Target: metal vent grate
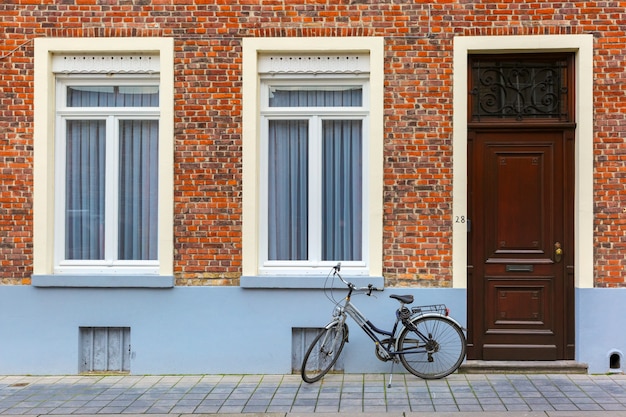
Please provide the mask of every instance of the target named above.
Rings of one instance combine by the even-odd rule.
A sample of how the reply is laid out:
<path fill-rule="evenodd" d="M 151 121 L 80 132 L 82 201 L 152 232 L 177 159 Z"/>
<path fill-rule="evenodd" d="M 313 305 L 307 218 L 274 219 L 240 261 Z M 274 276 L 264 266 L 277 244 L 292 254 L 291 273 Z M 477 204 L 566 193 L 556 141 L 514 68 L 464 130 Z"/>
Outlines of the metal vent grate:
<path fill-rule="evenodd" d="M 314 339 L 323 329 L 319 328 L 292 328 L 292 373 L 300 373 L 302 366 L 302 362 L 306 351 Z M 344 361 L 343 359 L 344 355 L 340 355 L 333 368 L 333 372 L 343 372 L 344 368 Z"/>
<path fill-rule="evenodd" d="M 80 372 L 130 372 L 130 327 L 81 327 L 79 332 L 80 354 Z"/>

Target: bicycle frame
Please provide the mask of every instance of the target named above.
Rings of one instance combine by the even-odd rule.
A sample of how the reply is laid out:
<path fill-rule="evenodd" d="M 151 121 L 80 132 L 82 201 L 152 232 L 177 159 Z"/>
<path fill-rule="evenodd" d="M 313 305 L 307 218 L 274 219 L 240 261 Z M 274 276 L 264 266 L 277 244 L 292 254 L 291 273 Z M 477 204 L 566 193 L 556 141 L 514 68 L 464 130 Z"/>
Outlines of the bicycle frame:
<path fill-rule="evenodd" d="M 352 289 L 350 289 L 349 294 L 346 298 L 343 306 L 338 305 L 337 319 L 332 321 L 327 327 L 331 327 L 336 323 L 343 324 L 345 321 L 345 315 L 350 316 L 376 345 L 377 347 L 382 347 L 387 356 L 385 359 L 391 359 L 399 355 L 411 352 L 418 351 L 419 347 L 401 350 L 397 350 L 396 341 L 396 336 L 398 333 L 398 324 L 402 322 L 405 327 L 412 326 L 410 320 L 414 315 L 406 319 L 401 319 L 396 313 L 396 320 L 391 331 L 384 330 L 377 327 L 360 312 L 357 307 L 351 303 L 351 297 Z M 412 328 L 416 335 L 425 343 L 428 341 L 428 337 L 422 334 L 417 328 Z M 381 340 L 376 334 L 386 336 L 390 339 Z M 445 316 L 438 314 L 423 314 L 422 316 Z"/>

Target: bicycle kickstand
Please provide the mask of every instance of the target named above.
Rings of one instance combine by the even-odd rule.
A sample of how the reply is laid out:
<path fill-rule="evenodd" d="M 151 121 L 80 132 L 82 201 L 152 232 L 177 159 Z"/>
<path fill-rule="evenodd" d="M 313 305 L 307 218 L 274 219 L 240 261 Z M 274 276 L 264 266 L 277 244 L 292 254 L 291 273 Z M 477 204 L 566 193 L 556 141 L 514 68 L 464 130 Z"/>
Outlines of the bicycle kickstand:
<path fill-rule="evenodd" d="M 388 388 L 391 388 L 392 379 L 393 377 L 393 372 L 395 363 L 396 362 L 392 360 L 391 365 L 390 378 L 389 376 Z"/>

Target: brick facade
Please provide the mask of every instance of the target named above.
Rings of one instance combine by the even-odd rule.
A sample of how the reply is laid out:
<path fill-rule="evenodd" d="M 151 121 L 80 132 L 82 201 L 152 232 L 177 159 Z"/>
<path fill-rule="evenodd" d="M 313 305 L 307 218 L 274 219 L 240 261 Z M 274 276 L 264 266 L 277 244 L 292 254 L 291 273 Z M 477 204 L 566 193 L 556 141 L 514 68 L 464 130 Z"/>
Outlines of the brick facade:
<path fill-rule="evenodd" d="M 594 282 L 597 287 L 626 286 L 626 193 L 625 96 L 626 74 L 623 63 L 626 52 L 626 2 L 610 1 L 553 2 L 520 0 L 500 2 L 437 0 L 433 2 L 301 1 L 199 1 L 195 2 L 118 0 L 36 1 L 9 1 L 0 5 L 0 27 L 4 38 L 0 48 L 0 154 L 2 178 L 0 186 L 0 284 L 28 284 L 32 273 L 33 95 L 33 38 L 38 37 L 173 37 L 175 41 L 175 169 L 174 270 L 177 285 L 237 285 L 241 270 L 242 209 L 241 70 L 242 37 L 359 36 L 385 37 L 384 261 L 382 270 L 390 285 L 402 285 L 446 287 L 451 285 L 452 101 L 452 44 L 454 36 L 564 34 L 594 34 L 594 45 Z"/>

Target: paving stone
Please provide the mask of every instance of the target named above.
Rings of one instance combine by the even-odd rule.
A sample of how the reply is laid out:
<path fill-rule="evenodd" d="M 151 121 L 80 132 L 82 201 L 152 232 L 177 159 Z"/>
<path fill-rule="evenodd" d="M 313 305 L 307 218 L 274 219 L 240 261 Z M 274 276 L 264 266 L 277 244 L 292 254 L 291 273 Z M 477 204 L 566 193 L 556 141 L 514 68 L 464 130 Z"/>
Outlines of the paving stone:
<path fill-rule="evenodd" d="M 388 375 L 347 375 L 335 374 L 315 384 L 303 384 L 298 375 L 160 376 L 132 376 L 98 377 L 80 376 L 0 378 L 0 414 L 26 416 L 88 414 L 108 415 L 155 414 L 173 413 L 179 415 L 229 413 L 278 413 L 277 417 L 299 413 L 358 413 L 362 417 L 364 413 L 427 413 L 483 412 L 490 413 L 506 412 L 507 416 L 540 413 L 544 416 L 553 417 L 553 413 L 592 413 L 602 411 L 618 417 L 626 416 L 626 377 L 622 375 L 609 378 L 589 375 L 454 375 L 442 380 L 430 381 L 421 380 L 409 375 L 395 375 L 392 388 L 386 386 Z M 9 381 L 25 381 L 25 387 L 13 389 L 7 387 Z"/>

